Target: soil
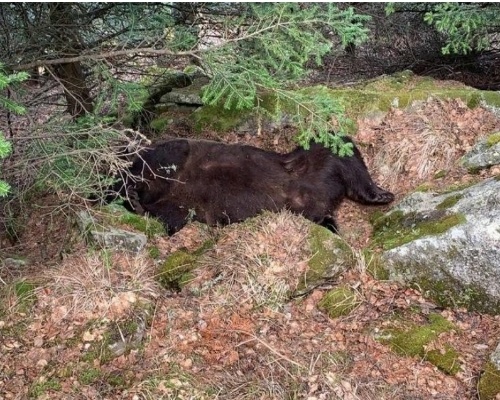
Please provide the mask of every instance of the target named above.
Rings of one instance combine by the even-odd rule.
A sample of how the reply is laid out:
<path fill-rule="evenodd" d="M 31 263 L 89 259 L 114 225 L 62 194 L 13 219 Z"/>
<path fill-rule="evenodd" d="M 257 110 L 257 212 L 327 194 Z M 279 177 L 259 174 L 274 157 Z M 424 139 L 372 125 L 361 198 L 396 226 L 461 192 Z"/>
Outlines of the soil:
<path fill-rule="evenodd" d="M 54 203 L 55 199 L 41 199 L 39 207 L 27 216 L 26 229 L 14 247 L 3 237 L 3 254 L 23 254 L 29 261 L 27 267 L 4 265 L 0 271 L 1 298 L 0 317 L 0 399 L 311 399 L 477 399 L 477 385 L 489 356 L 500 342 L 500 316 L 473 313 L 463 309 L 443 309 L 427 299 L 417 290 L 373 278 L 368 272 L 360 250 L 370 242 L 371 227 L 369 217 L 376 208 L 345 202 L 337 212 L 341 234 L 359 257 L 359 265 L 329 285 L 346 284 L 359 294 L 360 304 L 348 316 L 332 319 L 316 307 L 329 287 L 320 288 L 301 298 L 291 299 L 276 307 L 256 305 L 254 299 L 246 296 L 239 276 L 218 281 L 213 269 L 230 268 L 231 248 L 223 243 L 245 243 L 245 232 L 236 225 L 215 229 L 192 223 L 172 237 L 158 237 L 151 242 L 159 251 L 161 260 L 180 248 L 195 249 L 211 237 L 220 238 L 211 264 L 198 270 L 192 282 L 178 292 L 161 288 L 154 278 L 157 263 L 146 255 L 113 254 L 86 247 L 71 226 L 70 212 L 62 213 L 43 207 Z M 480 138 L 500 129 L 500 120 L 483 108 L 468 109 L 461 101 L 429 100 L 406 110 L 393 109 L 385 116 L 360 120 L 356 138 L 374 179 L 383 187 L 394 191 L 398 200 L 422 185 L 434 191 L 500 174 L 498 166 L 472 176 L 459 166 L 458 159 Z M 433 345 L 439 351 L 450 345 L 459 351 L 459 372 L 454 375 L 445 373 L 422 357 L 401 355 L 376 338 L 394 319 L 423 325 L 434 312 L 453 323 L 454 329 L 440 335 Z M 278 151 L 289 151 L 294 145 L 292 128 L 259 136 L 240 136 L 232 132 L 222 138 L 213 132 L 205 132 L 205 137 L 232 142 L 243 142 Z M 298 231 L 279 213 L 266 243 L 282 242 L 284 247 Z M 33 285 L 32 290 L 21 290 L 20 278 Z M 286 259 L 291 269 L 295 262 Z"/>

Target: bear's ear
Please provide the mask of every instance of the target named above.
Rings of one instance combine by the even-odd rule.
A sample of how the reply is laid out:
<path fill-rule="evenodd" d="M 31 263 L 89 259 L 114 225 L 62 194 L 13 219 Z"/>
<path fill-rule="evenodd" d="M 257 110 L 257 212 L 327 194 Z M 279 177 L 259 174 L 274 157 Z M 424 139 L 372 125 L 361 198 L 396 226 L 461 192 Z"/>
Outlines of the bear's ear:
<path fill-rule="evenodd" d="M 286 159 L 282 163 L 282 165 L 286 171 L 291 174 L 297 175 L 301 175 L 307 171 L 310 164 L 310 158 L 306 152 L 302 152 L 300 153 L 291 155 Z"/>

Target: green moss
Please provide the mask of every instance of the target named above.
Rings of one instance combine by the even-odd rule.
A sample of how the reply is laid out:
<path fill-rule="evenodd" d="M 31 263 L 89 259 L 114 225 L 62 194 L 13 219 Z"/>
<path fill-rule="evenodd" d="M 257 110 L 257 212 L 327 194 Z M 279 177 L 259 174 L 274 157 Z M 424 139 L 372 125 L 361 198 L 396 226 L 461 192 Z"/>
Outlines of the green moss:
<path fill-rule="evenodd" d="M 478 182 L 467 182 L 469 183 L 457 184 L 451 185 L 446 188 L 445 189 L 438 192 L 438 194 L 445 194 L 463 190 L 470 187 L 475 185 Z"/>
<path fill-rule="evenodd" d="M 449 214 L 445 214 L 444 211 L 438 211 L 432 216 L 427 215 L 425 216 L 414 213 L 405 214 L 401 211 L 397 210 L 373 221 L 374 231 L 373 241 L 376 246 L 381 246 L 383 249 L 388 250 L 402 245 L 425 236 L 442 234 L 455 226 L 466 222 L 465 216 L 459 213 Z"/>
<path fill-rule="evenodd" d="M 426 353 L 425 358 L 439 369 L 449 375 L 456 375 L 460 371 L 459 354 L 454 348 L 447 344 L 444 347 L 444 352 L 437 350 L 432 350 Z"/>
<path fill-rule="evenodd" d="M 380 341 L 389 345 L 393 351 L 403 356 L 420 357 L 432 363 L 445 372 L 452 375 L 457 373 L 460 368 L 457 351 L 450 346 L 446 344 L 444 353 L 437 351 L 426 351 L 426 347 L 437 339 L 440 334 L 456 329 L 454 325 L 439 314 L 430 314 L 428 317 L 428 323 L 423 325 L 414 326 L 409 329 L 396 329 L 388 330 L 385 335 L 381 335 Z"/>
<path fill-rule="evenodd" d="M 481 377 L 478 384 L 478 392 L 480 400 L 494 400 L 500 392 L 500 372 L 492 362 L 488 362 L 484 368 L 484 372 Z"/>
<path fill-rule="evenodd" d="M 328 314 L 330 318 L 336 318 L 347 315 L 357 307 L 360 303 L 356 292 L 348 286 L 340 286 L 327 292 L 323 297 L 318 304 L 318 308 Z"/>
<path fill-rule="evenodd" d="M 159 258 L 161 254 L 159 248 L 155 246 L 150 246 L 149 245 L 148 250 L 149 257 L 155 260 Z"/>
<path fill-rule="evenodd" d="M 193 251 L 193 254 L 196 256 L 200 256 L 209 250 L 210 250 L 215 246 L 216 242 L 216 241 L 212 239 L 207 239 L 209 240 L 204 241 L 200 247 Z"/>
<path fill-rule="evenodd" d="M 497 108 L 500 108 L 500 93 L 495 91 L 482 91 L 482 98 L 487 105 Z"/>
<path fill-rule="evenodd" d="M 384 265 L 381 259 L 379 254 L 372 251 L 368 249 L 363 249 L 363 256 L 365 261 L 366 267 L 366 271 L 376 279 L 381 280 L 390 280 L 390 274 L 388 270 Z"/>
<path fill-rule="evenodd" d="M 106 333 L 104 336 L 102 341 L 92 343 L 91 346 L 80 358 L 83 362 L 91 363 L 98 359 L 100 364 L 105 364 L 111 361 L 114 357 L 112 352 L 109 347 L 111 343 L 110 334 Z"/>
<path fill-rule="evenodd" d="M 119 374 L 114 373 L 116 374 L 107 374 L 104 379 L 106 383 L 116 388 L 121 388 L 123 389 L 129 387 L 131 383 L 131 381 L 124 376 Z"/>
<path fill-rule="evenodd" d="M 60 391 L 62 387 L 58 380 L 55 378 L 49 378 L 51 379 L 40 381 L 35 383 L 30 387 L 28 396 L 31 398 L 37 398 L 51 391 Z"/>
<path fill-rule="evenodd" d="M 444 210 L 449 208 L 455 205 L 463 196 L 462 194 L 456 194 L 445 198 L 441 203 L 436 206 L 436 209 L 440 210 Z"/>
<path fill-rule="evenodd" d="M 432 185 L 428 183 L 421 183 L 416 189 L 415 187 L 415 192 L 428 192 L 432 189 Z"/>
<path fill-rule="evenodd" d="M 477 92 L 478 93 L 472 93 L 467 97 L 466 102 L 467 106 L 471 109 L 475 108 L 479 106 L 482 98 L 481 94 Z"/>
<path fill-rule="evenodd" d="M 120 223 L 123 223 L 131 226 L 137 230 L 144 233 L 148 238 L 152 238 L 156 236 L 161 236 L 166 234 L 165 229 L 162 223 L 156 219 L 151 217 L 143 216 L 128 212 L 121 215 L 119 219 Z"/>
<path fill-rule="evenodd" d="M 500 132 L 496 132 L 496 133 L 489 135 L 486 140 L 486 144 L 488 147 L 492 147 L 499 143 L 500 143 Z"/>
<path fill-rule="evenodd" d="M 315 275 L 322 276 L 326 268 L 335 261 L 333 253 L 327 250 L 325 246 L 326 242 L 331 239 L 331 233 L 326 228 L 319 226 L 312 226 L 309 233 L 309 246 L 313 255 L 309 262 L 309 268 L 313 273 Z"/>
<path fill-rule="evenodd" d="M 195 268 L 198 256 L 183 250 L 179 250 L 171 254 L 162 265 L 157 275 L 158 282 L 164 287 L 168 289 L 181 290 L 183 286 L 193 278 L 191 271 Z"/>
<path fill-rule="evenodd" d="M 345 241 L 338 236 L 334 235 L 331 231 L 319 225 L 312 225 L 310 229 L 308 238 L 309 246 L 312 256 L 308 263 L 309 268 L 305 278 L 305 283 L 318 281 L 328 275 L 328 271 L 333 264 L 340 265 L 344 264 L 351 265 L 354 263 L 354 257 L 352 251 Z"/>
<path fill-rule="evenodd" d="M 428 317 L 430 323 L 420 326 L 416 326 L 408 330 L 399 331 L 393 332 L 393 336 L 388 341 L 392 349 L 398 354 L 412 356 L 425 355 L 425 351 L 424 346 L 429 344 L 438 337 L 439 334 L 452 330 L 455 326 L 439 314 L 430 314 Z"/>
<path fill-rule="evenodd" d="M 195 122 L 195 130 L 199 132 L 205 129 L 212 129 L 218 132 L 226 132 L 238 126 L 241 122 L 246 120 L 252 113 L 252 111 L 248 109 L 242 110 L 225 109 L 222 105 L 215 106 L 205 105 L 194 112 L 193 114 Z"/>
<path fill-rule="evenodd" d="M 447 171 L 445 170 L 441 170 L 437 171 L 434 175 L 435 180 L 436 179 L 439 179 L 443 178 L 447 175 Z"/>
<path fill-rule="evenodd" d="M 167 235 L 165 229 L 162 223 L 158 220 L 152 217 L 147 216 L 143 216 L 129 212 L 124 206 L 116 202 L 114 202 L 102 207 L 101 211 L 104 213 L 104 219 L 107 224 L 126 224 L 143 233 L 149 238 L 157 236 Z M 98 229 L 99 227 L 92 228 Z"/>

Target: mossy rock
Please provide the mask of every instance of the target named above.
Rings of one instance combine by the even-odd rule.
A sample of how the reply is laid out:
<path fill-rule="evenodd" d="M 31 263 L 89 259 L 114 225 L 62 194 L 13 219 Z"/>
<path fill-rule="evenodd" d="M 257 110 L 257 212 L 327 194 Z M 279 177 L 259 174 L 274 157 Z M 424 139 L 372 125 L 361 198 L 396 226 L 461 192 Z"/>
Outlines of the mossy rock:
<path fill-rule="evenodd" d="M 328 291 L 323 297 L 318 304 L 319 309 L 327 313 L 330 318 L 336 318 L 350 314 L 360 303 L 357 293 L 350 287 L 343 285 Z"/>
<path fill-rule="evenodd" d="M 132 213 L 120 204 L 112 203 L 102 208 L 106 215 L 105 218 L 106 222 L 112 225 L 121 224 L 126 224 L 138 231 L 143 233 L 150 239 L 154 237 L 166 235 L 165 227 L 160 221 L 155 218 L 143 215 L 145 216 Z"/>
<path fill-rule="evenodd" d="M 428 77 L 422 77 L 415 75 L 410 71 L 404 71 L 392 75 L 380 77 L 373 80 L 349 87 L 330 87 L 319 85 L 296 89 L 296 94 L 303 97 L 306 102 L 308 98 L 319 98 L 330 99 L 346 111 L 344 115 L 348 117 L 344 127 L 345 133 L 352 134 L 357 131 L 355 119 L 375 115 L 383 115 L 393 108 L 404 108 L 409 107 L 416 103 L 425 101 L 431 97 L 442 99 L 462 99 L 471 109 L 483 103 L 488 104 L 500 103 L 500 94 L 483 91 L 469 87 L 459 83 L 454 84 L 449 82 L 444 86 L 441 82 Z M 283 118 L 292 123 L 297 111 L 297 104 L 292 101 L 283 100 L 278 103 L 276 96 L 271 93 L 260 93 L 259 98 L 252 107 L 238 110 L 225 108 L 224 103 L 216 105 L 206 105 L 197 109 L 193 114 L 194 125 L 195 131 L 200 132 L 204 129 L 211 129 L 220 132 L 225 132 L 236 129 L 256 119 L 264 126 L 269 127 L 274 125 L 267 125 L 274 117 L 277 121 Z M 304 118 L 306 108 L 302 107 L 303 113 Z M 252 122 L 251 126 L 256 125 Z"/>
<path fill-rule="evenodd" d="M 498 370 L 492 362 L 488 362 L 485 367 L 482 375 L 479 381 L 478 386 L 478 392 L 480 400 L 493 400 L 498 398 L 497 396 L 500 392 L 500 370 Z"/>
<path fill-rule="evenodd" d="M 439 210 L 431 214 L 425 214 L 411 213 L 405 214 L 403 211 L 397 210 L 386 215 L 372 220 L 373 228 L 374 226 L 373 243 L 377 246 L 381 247 L 385 250 L 389 250 L 405 244 L 425 236 L 442 234 L 455 226 L 466 222 L 465 215 L 458 213 L 447 213 L 443 210 Z M 456 199 L 455 203 L 460 200 Z"/>
<path fill-rule="evenodd" d="M 212 240 L 206 240 L 200 247 L 190 253 L 186 250 L 179 250 L 171 254 L 160 267 L 157 276 L 157 280 L 161 285 L 167 289 L 179 291 L 194 278 L 193 270 L 197 267 L 198 260 L 204 253 L 212 248 L 216 243 Z"/>
<path fill-rule="evenodd" d="M 316 286 L 334 278 L 349 268 L 355 265 L 355 258 L 352 250 L 346 242 L 339 236 L 334 234 L 330 231 L 322 226 L 311 223 L 308 238 L 308 245 L 311 256 L 308 263 L 308 269 L 294 294 L 296 296 L 306 293 Z"/>
<path fill-rule="evenodd" d="M 388 344 L 394 352 L 404 356 L 416 357 L 420 357 L 430 362 L 444 372 L 451 375 L 455 374 L 460 370 L 459 355 L 455 349 L 446 344 L 444 353 L 438 350 L 426 351 L 426 347 L 439 337 L 440 334 L 456 329 L 454 325 L 439 314 L 430 314 L 428 317 L 428 323 L 423 325 L 413 325 L 410 329 L 398 328 L 389 329 L 382 334 L 379 339 L 383 343 Z"/>
<path fill-rule="evenodd" d="M 465 285 L 448 276 L 444 279 L 430 278 L 423 276 L 414 279 L 414 281 L 410 286 L 422 292 L 423 295 L 433 300 L 438 305 L 442 307 L 452 308 L 463 307 L 469 310 L 493 314 L 498 314 L 500 311 L 500 302 L 494 301 L 485 293 L 484 289 L 470 285 Z"/>
<path fill-rule="evenodd" d="M 463 194 L 455 194 L 445 198 L 441 203 L 436 206 L 436 209 L 440 210 L 444 210 L 453 207 L 459 200 L 463 198 Z"/>
<path fill-rule="evenodd" d="M 220 105 L 216 106 L 206 105 L 196 110 L 193 114 L 194 118 L 194 128 L 196 132 L 200 132 L 206 129 L 212 129 L 218 132 L 226 132 L 232 130 L 242 123 L 252 115 L 252 111 L 248 109 L 240 110 L 227 109 Z"/>

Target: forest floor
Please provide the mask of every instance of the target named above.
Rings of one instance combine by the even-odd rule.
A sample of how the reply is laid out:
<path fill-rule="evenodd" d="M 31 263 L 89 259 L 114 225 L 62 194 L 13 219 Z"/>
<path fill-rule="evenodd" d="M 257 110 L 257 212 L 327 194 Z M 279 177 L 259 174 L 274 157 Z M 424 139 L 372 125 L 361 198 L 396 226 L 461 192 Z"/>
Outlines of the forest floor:
<path fill-rule="evenodd" d="M 33 215 L 19 246 L 1 251 L 22 254 L 30 260 L 26 268 L 4 265 L 0 271 L 0 399 L 347 399 L 376 400 L 477 399 L 477 384 L 489 355 L 500 341 L 500 317 L 457 309 L 442 309 L 416 291 L 393 282 L 377 280 L 366 271 L 368 262 L 359 251 L 370 242 L 371 227 L 368 216 L 377 209 L 345 202 L 337 213 L 342 235 L 358 256 L 358 265 L 331 284 L 346 284 L 357 291 L 361 303 L 346 317 L 331 319 L 317 307 L 326 289 L 316 289 L 306 296 L 272 305 L 260 305 L 243 280 L 246 270 L 237 267 L 229 279 L 219 280 L 211 274 L 215 266 L 231 267 L 231 259 L 242 249 L 249 254 L 257 246 L 266 246 L 289 269 L 304 261 L 297 250 L 302 227 L 300 219 L 285 212 L 266 219 L 265 229 L 252 235 L 237 224 L 215 229 L 192 223 L 173 236 L 151 239 L 163 258 L 179 248 L 195 249 L 214 236 L 219 239 L 208 264 L 198 269 L 193 280 L 179 292 L 166 291 L 155 281 L 156 262 L 146 254 L 134 255 L 89 250 L 74 234 L 65 214 L 39 208 Z M 500 174 L 498 167 L 470 176 L 457 162 L 478 138 L 500 130 L 500 120 L 483 108 L 469 109 L 458 100 L 429 99 L 405 110 L 394 109 L 386 115 L 360 120 L 356 139 L 376 182 L 395 193 L 397 201 L 420 186 L 436 191 L 452 186 L 458 186 Z M 433 346 L 439 350 L 449 345 L 460 351 L 458 373 L 448 375 L 423 358 L 400 355 L 376 338 L 395 318 L 423 325 L 431 313 L 438 313 L 456 328 L 440 335 Z M 223 139 L 228 142 L 244 142 L 281 152 L 292 149 L 291 131 L 284 130 L 276 135 L 245 137 L 230 133 Z"/>

